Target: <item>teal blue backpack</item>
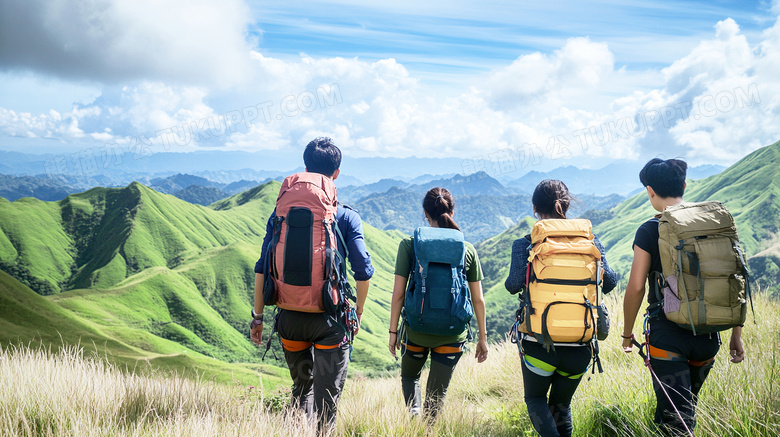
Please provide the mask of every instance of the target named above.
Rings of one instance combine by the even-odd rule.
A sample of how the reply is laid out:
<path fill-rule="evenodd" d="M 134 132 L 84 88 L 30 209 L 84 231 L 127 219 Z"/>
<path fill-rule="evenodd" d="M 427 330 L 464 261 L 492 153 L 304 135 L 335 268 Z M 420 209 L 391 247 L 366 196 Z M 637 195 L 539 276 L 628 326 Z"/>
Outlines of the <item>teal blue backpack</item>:
<path fill-rule="evenodd" d="M 405 317 L 410 329 L 417 332 L 440 335 L 456 335 L 462 333 L 467 327 L 473 315 L 473 308 L 467 281 L 465 269 L 466 247 L 462 232 L 454 229 L 427 227 L 416 228 L 413 244 L 414 252 L 411 278 L 406 292 L 404 310 Z"/>

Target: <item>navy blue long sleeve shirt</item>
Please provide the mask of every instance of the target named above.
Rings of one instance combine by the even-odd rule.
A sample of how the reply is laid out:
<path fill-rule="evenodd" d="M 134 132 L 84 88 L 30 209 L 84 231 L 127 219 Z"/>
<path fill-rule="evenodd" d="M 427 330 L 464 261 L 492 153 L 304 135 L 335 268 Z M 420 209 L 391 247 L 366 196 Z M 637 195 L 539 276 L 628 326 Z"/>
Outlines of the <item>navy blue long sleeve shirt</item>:
<path fill-rule="evenodd" d="M 366 247 L 362 227 L 362 221 L 359 215 L 356 211 L 345 205 L 339 204 L 337 208 L 336 217 L 337 225 L 343 236 L 347 246 L 349 263 L 356 281 L 362 281 L 369 280 L 373 275 L 374 271 L 369 254 Z M 267 223 L 265 236 L 263 240 L 260 259 L 256 263 L 254 271 L 257 273 L 264 274 L 264 264 L 267 246 L 270 242 L 273 233 L 272 220 L 275 216 L 275 210 L 269 218 Z M 344 258 L 346 252 L 341 241 L 337 238 L 338 250 Z"/>
<path fill-rule="evenodd" d="M 526 274 L 531 244 L 530 234 L 525 237 L 515 240 L 512 247 L 511 262 L 509 275 L 505 282 L 505 287 L 510 293 L 515 294 L 524 290 L 526 285 Z M 617 275 L 609 266 L 607 262 L 604 249 L 598 237 L 594 237 L 594 243 L 601 253 L 602 266 L 604 271 L 602 289 L 603 293 L 608 293 L 616 287 L 617 283 Z"/>

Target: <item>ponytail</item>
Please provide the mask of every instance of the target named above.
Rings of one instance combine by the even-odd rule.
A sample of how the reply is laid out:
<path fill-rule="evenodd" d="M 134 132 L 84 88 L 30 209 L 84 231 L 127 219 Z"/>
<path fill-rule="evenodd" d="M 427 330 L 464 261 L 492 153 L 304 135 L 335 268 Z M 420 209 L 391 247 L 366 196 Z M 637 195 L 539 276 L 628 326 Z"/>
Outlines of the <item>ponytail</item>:
<path fill-rule="evenodd" d="M 439 227 L 460 230 L 459 226 L 455 222 L 452 217 L 454 210 L 454 201 L 451 193 L 445 188 L 436 187 L 428 191 L 425 196 L 422 205 L 425 212 L 431 219 L 436 222 Z"/>
<path fill-rule="evenodd" d="M 453 229 L 460 230 L 458 226 L 449 213 L 444 213 L 440 215 L 436 221 L 440 228 L 448 228 Z"/>
<path fill-rule="evenodd" d="M 539 183 L 535 189 L 532 198 L 532 202 L 538 214 L 547 216 L 553 218 L 566 219 L 566 214 L 573 199 L 564 183 L 559 180 L 546 179 Z"/>
<path fill-rule="evenodd" d="M 565 212 L 563 208 L 561 199 L 556 199 L 554 203 L 554 210 L 558 218 L 566 218 L 566 216 Z"/>

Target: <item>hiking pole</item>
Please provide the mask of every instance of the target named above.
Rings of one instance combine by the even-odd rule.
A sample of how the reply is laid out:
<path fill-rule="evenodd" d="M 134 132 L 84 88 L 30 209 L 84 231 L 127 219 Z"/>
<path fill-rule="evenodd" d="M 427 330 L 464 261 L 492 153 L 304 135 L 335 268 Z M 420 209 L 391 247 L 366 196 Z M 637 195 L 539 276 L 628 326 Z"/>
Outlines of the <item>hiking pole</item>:
<path fill-rule="evenodd" d="M 645 333 L 646 339 L 644 343 L 640 344 L 632 334 L 631 339 L 633 345 L 637 346 L 638 350 L 638 354 L 642 357 L 654 380 L 659 386 L 667 399 L 674 409 L 674 410 L 680 421 L 683 425 L 687 434 L 691 437 L 695 437 L 693 432 L 691 431 L 677 407 L 672 400 L 669 394 L 660 379 L 652 368 L 650 361 L 649 338 L 649 329 L 645 328 Z M 647 325 L 648 318 L 646 314 L 645 325 Z M 646 353 L 641 349 L 647 348 Z"/>

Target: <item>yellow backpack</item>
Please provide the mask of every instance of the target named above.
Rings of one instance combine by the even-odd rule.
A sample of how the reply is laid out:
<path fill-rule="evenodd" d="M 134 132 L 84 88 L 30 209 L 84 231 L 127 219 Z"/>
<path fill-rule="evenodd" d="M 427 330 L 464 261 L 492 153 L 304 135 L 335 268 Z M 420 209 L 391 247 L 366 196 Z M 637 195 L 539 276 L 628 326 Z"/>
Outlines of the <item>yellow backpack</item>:
<path fill-rule="evenodd" d="M 585 219 L 547 219 L 537 221 L 531 232 L 532 249 L 529 253 L 527 275 L 527 289 L 523 297 L 522 321 L 517 330 L 534 336 L 538 342 L 550 349 L 554 343 L 588 343 L 595 339 L 597 322 L 598 291 L 603 275 L 600 252 L 594 242 L 590 221 Z"/>

